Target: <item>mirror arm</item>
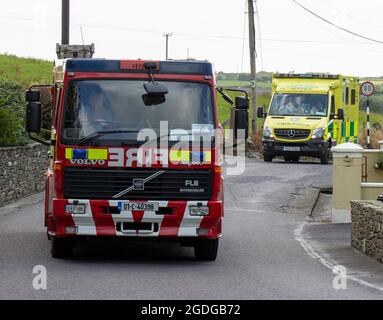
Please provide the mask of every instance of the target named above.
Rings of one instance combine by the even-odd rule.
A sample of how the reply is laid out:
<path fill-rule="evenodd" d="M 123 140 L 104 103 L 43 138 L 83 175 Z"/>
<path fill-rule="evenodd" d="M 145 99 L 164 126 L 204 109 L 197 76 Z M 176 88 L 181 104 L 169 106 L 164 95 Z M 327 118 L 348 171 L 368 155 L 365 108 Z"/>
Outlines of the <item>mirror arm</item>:
<path fill-rule="evenodd" d="M 227 102 L 231 105 L 235 104 L 234 103 L 229 96 L 228 96 L 223 92 L 223 88 L 222 87 L 218 87 L 216 88 L 218 92 L 219 92 L 226 102 Z M 230 98 L 230 102 L 229 100 Z"/>
<path fill-rule="evenodd" d="M 44 145 L 50 146 L 52 145 L 51 141 L 42 139 L 43 138 L 33 136 L 31 133 L 28 133 L 28 135 L 30 139 L 40 143 Z"/>
<path fill-rule="evenodd" d="M 240 92 L 244 94 L 245 94 L 246 99 L 248 99 L 248 94 L 246 90 L 241 89 L 229 88 L 224 89 L 227 91 L 238 92 Z"/>

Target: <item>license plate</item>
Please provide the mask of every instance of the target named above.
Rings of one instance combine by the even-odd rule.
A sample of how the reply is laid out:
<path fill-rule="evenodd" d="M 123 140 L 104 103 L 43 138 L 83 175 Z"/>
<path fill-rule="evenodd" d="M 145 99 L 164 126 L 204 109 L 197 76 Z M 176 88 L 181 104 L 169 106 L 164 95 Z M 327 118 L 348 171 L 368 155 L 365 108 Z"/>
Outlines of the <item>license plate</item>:
<path fill-rule="evenodd" d="M 300 151 L 300 147 L 294 146 L 284 146 L 283 149 L 285 151 L 293 151 L 297 152 L 295 151 Z"/>
<path fill-rule="evenodd" d="M 159 205 L 158 203 L 154 203 L 136 202 L 129 202 L 125 203 L 120 203 L 120 205 L 119 205 L 122 211 L 130 211 L 134 210 L 139 211 L 158 211 L 159 207 Z"/>

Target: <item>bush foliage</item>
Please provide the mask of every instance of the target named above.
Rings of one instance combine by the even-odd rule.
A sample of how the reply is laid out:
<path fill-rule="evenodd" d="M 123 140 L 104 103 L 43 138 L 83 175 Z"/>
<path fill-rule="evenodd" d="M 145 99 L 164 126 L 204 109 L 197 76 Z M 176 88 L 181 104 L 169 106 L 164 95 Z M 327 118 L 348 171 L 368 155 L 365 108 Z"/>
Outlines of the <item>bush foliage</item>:
<path fill-rule="evenodd" d="M 28 140 L 25 131 L 25 113 L 24 90 L 24 85 L 17 81 L 4 78 L 0 78 L 0 146 L 5 147 L 3 146 L 20 145 L 25 144 Z"/>

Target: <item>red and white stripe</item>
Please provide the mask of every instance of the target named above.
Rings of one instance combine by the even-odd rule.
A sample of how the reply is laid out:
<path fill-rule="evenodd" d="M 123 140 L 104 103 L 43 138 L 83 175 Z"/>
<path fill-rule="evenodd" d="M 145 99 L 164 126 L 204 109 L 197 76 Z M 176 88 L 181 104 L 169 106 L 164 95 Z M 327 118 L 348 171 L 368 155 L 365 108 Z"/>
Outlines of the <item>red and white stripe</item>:
<path fill-rule="evenodd" d="M 76 201 L 76 204 L 85 204 L 85 214 L 72 214 L 72 218 L 76 227 L 77 227 L 77 234 L 82 235 L 97 235 L 96 228 L 94 221 L 92 212 L 89 200 L 81 200 L 69 199 L 68 202 L 70 204 L 74 204 L 74 201 Z"/>
<path fill-rule="evenodd" d="M 164 215 L 155 214 L 155 211 L 122 211 L 118 214 L 106 214 L 98 215 L 98 219 L 91 207 L 99 205 L 113 207 L 118 207 L 118 202 L 129 202 L 129 200 L 121 201 L 115 200 L 103 201 L 81 200 L 69 199 L 68 203 L 73 205 L 75 200 L 77 204 L 86 204 L 86 214 L 72 214 L 72 218 L 77 229 L 77 235 L 99 235 L 153 237 L 165 236 L 176 237 L 197 237 L 197 228 L 199 228 L 204 217 L 202 216 L 190 216 L 190 206 L 199 204 L 208 205 L 207 201 L 186 201 L 180 206 L 180 202 L 164 201 L 146 201 L 158 203 L 161 208 L 174 207 L 174 210 L 180 210 L 182 214 Z M 150 232 L 142 230 L 127 232 L 116 231 L 116 225 L 121 222 L 142 222 L 157 223 L 159 227 L 158 232 Z"/>

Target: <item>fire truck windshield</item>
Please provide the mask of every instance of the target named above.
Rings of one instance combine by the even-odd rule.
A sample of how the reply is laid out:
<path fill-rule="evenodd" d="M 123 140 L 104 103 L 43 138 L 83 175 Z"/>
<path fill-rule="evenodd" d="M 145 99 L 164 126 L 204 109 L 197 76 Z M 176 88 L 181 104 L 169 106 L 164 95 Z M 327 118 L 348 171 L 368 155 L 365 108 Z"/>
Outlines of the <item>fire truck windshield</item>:
<path fill-rule="evenodd" d="M 174 81 L 159 82 L 167 87 L 168 91 L 163 102 L 157 105 L 149 106 L 144 103 L 144 97 L 147 93 L 144 88 L 145 80 L 74 80 L 69 83 L 66 91 L 61 134 L 62 142 L 69 145 L 77 145 L 81 142 L 92 143 L 103 145 L 121 145 L 122 143 L 137 142 L 137 134 L 144 129 L 150 129 L 159 136 L 165 135 L 160 130 L 160 122 L 168 124 L 168 136 L 177 135 L 180 131 L 182 135 L 191 134 L 196 130 L 213 132 L 215 127 L 212 97 L 212 91 L 209 86 L 201 83 Z"/>

